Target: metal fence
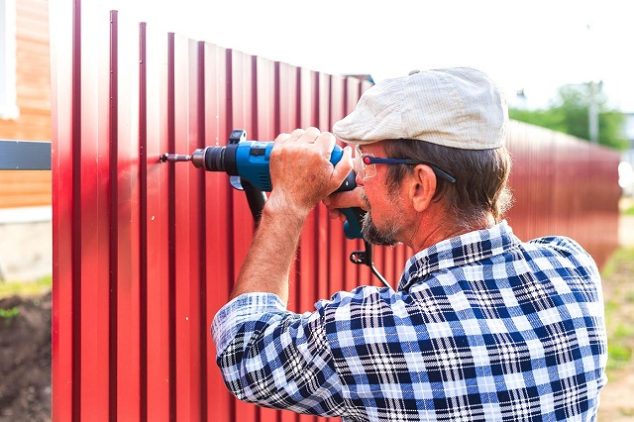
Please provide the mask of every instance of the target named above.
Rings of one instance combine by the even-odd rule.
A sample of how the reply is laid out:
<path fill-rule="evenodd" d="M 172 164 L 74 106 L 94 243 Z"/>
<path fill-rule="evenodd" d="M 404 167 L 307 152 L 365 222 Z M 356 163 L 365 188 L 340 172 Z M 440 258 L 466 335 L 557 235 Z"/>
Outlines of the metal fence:
<path fill-rule="evenodd" d="M 350 110 L 368 84 L 355 79 L 318 73 L 161 32 L 148 25 L 123 20 L 117 12 L 102 11 L 94 2 L 59 0 L 52 3 L 53 91 L 54 134 L 52 164 L 54 177 L 53 372 L 53 420 L 58 421 L 168 421 L 314 421 L 318 418 L 261 408 L 236 401 L 227 393 L 215 363 L 215 352 L 208 328 L 216 311 L 227 301 L 230 289 L 245 256 L 254 228 L 244 195 L 231 189 L 224 174 L 203 173 L 189 165 L 159 164 L 159 155 L 167 151 L 188 152 L 204 145 L 224 144 L 231 128 L 245 128 L 253 139 L 271 139 L 279 132 L 310 125 L 327 129 Z M 616 243 L 616 154 L 566 138 L 563 143 L 549 132 L 514 125 L 510 142 L 515 161 L 513 184 L 517 204 L 509 219 L 522 237 L 549 232 L 574 234 L 590 249 L 607 250 Z M 372 281 L 368 270 L 351 265 L 346 256 L 361 245 L 344 239 L 340 222 L 330 220 L 321 206 L 308 218 L 292 274 L 289 309 L 296 311 L 308 311 L 317 299 Z M 375 255 L 377 265 L 391 282 L 397 279 L 410 251 L 402 247 L 379 249 Z"/>
<path fill-rule="evenodd" d="M 569 236 L 581 243 L 593 256 L 599 265 L 603 264 L 618 243 L 619 208 L 618 203 L 621 193 L 618 183 L 618 171 L 619 155 L 614 151 L 585 142 L 570 136 L 545 129 L 517 122 L 511 122 L 507 143 L 513 158 L 513 168 L 511 172 L 510 183 L 516 201 L 507 218 L 519 237 L 526 240 L 540 236 L 555 234 Z"/>

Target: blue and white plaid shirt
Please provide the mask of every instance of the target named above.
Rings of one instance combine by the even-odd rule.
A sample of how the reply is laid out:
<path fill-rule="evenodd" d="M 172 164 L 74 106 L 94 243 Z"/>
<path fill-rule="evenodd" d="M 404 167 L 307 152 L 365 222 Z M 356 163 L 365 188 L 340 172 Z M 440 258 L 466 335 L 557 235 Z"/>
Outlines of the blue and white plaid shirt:
<path fill-rule="evenodd" d="M 600 390 L 605 383 L 606 340 L 600 279 L 595 263 L 575 241 L 560 237 L 549 237 L 521 243 L 505 222 L 490 228 L 446 240 L 416 254 L 406 266 L 397 291 L 367 286 L 335 294 L 332 299 L 319 301 L 314 312 L 301 315 L 288 311 L 276 295 L 264 293 L 243 294 L 225 305 L 215 317 L 212 328 L 218 352 L 217 361 L 229 389 L 241 399 L 265 406 L 321 415 L 341 416 L 347 421 L 514 421 L 595 420 Z"/>

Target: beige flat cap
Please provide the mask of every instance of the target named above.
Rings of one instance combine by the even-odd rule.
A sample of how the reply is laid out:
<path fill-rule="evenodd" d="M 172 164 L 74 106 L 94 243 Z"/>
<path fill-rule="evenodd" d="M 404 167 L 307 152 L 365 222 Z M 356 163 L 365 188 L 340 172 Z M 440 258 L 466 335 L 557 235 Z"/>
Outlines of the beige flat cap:
<path fill-rule="evenodd" d="M 508 121 L 508 113 L 506 103 L 497 87 L 483 72 L 470 68 L 460 67 L 411 72 L 408 76 L 384 80 L 369 89 L 363 94 L 352 113 L 334 124 L 333 133 L 345 142 L 358 145 L 368 144 L 389 139 L 406 139 L 419 140 L 454 148 L 480 150 L 497 148 L 503 145 L 505 128 Z"/>

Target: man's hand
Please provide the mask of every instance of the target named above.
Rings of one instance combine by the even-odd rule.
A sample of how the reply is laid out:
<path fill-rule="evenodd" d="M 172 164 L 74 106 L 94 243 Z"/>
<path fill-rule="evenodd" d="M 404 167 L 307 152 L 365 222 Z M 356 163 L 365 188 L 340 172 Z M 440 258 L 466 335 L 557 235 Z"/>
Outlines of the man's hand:
<path fill-rule="evenodd" d="M 269 292 L 278 295 L 284 304 L 288 299 L 288 282 L 290 267 L 293 260 L 304 221 L 307 215 L 316 204 L 338 188 L 352 169 L 351 149 L 347 146 L 340 161 L 334 167 L 330 162 L 330 154 L 335 144 L 335 136 L 326 132 L 322 133 L 313 127 L 305 130 L 298 129 L 291 134 L 281 134 L 276 140 L 270 158 L 270 174 L 273 189 L 265 205 L 260 223 L 231 295 L 232 298 L 244 293 L 257 292 Z"/>
<path fill-rule="evenodd" d="M 356 207 L 361 208 L 366 211 L 369 211 L 369 205 L 365 196 L 363 187 L 357 187 L 350 191 L 340 192 L 331 194 L 323 200 L 324 205 L 328 208 L 330 218 L 339 218 L 345 221 L 345 216 L 338 210 L 345 208 L 354 208 Z"/>
<path fill-rule="evenodd" d="M 305 130 L 298 129 L 289 134 L 282 134 L 277 137 L 270 158 L 270 175 L 273 188 L 266 205 L 271 210 L 283 210 L 301 215 L 307 215 L 314 206 L 338 188 L 353 168 L 351 147 L 346 147 L 340 161 L 334 167 L 330 162 L 330 156 L 336 141 L 334 136 L 327 132 L 321 132 L 315 128 L 311 127 Z"/>

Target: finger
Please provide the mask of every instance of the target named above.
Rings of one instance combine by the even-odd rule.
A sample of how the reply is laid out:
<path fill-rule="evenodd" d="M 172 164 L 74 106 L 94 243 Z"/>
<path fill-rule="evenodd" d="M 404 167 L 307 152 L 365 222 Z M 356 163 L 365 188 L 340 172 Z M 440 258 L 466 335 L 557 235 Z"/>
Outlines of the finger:
<path fill-rule="evenodd" d="M 283 143 L 290 138 L 291 135 L 287 133 L 281 133 L 275 138 L 274 143 L 279 144 L 279 143 Z"/>
<path fill-rule="evenodd" d="M 321 133 L 320 130 L 314 127 L 308 127 L 304 132 L 299 139 L 299 141 L 302 141 L 308 143 L 314 143 Z"/>
<path fill-rule="evenodd" d="M 336 139 L 332 133 L 326 132 L 321 132 L 315 141 L 315 143 L 321 150 L 323 155 L 329 159 L 330 159 L 331 153 L 336 143 Z"/>
<path fill-rule="evenodd" d="M 295 129 L 291 134 L 291 137 L 290 137 L 292 141 L 295 141 L 301 138 L 305 131 L 304 129 L 298 128 L 299 129 Z"/>
<path fill-rule="evenodd" d="M 342 213 L 335 209 L 329 209 L 328 211 L 328 215 L 330 219 L 334 219 L 339 218 L 339 217 L 341 214 Z"/>
<path fill-rule="evenodd" d="M 364 192 L 362 187 L 358 187 L 350 191 L 334 193 L 327 197 L 324 202 L 328 208 L 331 209 L 350 208 L 359 207 L 364 209 L 368 208 L 362 198 L 362 193 Z M 329 202 L 326 204 L 326 200 Z"/>

